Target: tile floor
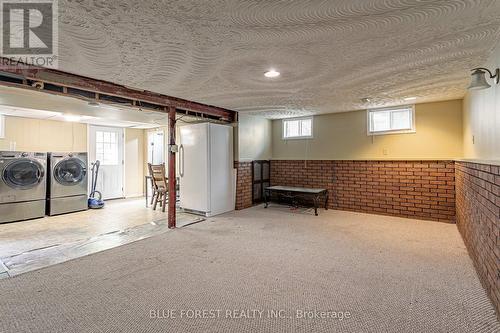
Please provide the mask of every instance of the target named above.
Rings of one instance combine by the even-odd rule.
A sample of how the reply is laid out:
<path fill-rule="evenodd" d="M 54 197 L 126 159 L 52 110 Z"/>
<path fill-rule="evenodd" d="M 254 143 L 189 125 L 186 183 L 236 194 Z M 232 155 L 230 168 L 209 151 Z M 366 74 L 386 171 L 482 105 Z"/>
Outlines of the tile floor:
<path fill-rule="evenodd" d="M 169 230 L 166 221 L 167 215 L 160 210 L 153 211 L 151 207 L 146 208 L 143 198 L 108 201 L 104 209 L 87 211 L 7 224 L 0 224 L 0 278 L 19 274 L 76 258 L 156 235 Z M 202 220 L 199 216 L 178 212 L 178 227 Z"/>

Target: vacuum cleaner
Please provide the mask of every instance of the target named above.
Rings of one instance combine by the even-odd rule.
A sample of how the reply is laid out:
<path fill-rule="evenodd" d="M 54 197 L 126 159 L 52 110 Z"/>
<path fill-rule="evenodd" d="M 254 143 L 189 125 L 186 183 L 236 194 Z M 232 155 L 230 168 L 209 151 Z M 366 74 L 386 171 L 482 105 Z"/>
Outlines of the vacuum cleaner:
<path fill-rule="evenodd" d="M 104 202 L 102 199 L 102 193 L 96 190 L 97 181 L 100 165 L 100 161 L 98 160 L 94 163 L 93 163 L 91 171 L 92 175 L 91 182 L 91 192 L 89 196 L 88 203 L 88 207 L 91 209 L 100 209 L 104 207 Z"/>

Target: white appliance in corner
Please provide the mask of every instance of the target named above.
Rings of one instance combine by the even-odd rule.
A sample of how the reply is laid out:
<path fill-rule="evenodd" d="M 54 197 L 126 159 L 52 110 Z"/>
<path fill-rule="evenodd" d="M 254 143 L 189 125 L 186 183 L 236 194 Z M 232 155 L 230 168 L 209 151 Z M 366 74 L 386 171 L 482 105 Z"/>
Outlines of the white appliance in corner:
<path fill-rule="evenodd" d="M 180 127 L 179 165 L 180 187 L 180 207 L 189 212 L 203 215 L 208 217 L 221 214 L 235 209 L 234 169 L 233 148 L 233 126 L 209 123 L 199 123 Z"/>

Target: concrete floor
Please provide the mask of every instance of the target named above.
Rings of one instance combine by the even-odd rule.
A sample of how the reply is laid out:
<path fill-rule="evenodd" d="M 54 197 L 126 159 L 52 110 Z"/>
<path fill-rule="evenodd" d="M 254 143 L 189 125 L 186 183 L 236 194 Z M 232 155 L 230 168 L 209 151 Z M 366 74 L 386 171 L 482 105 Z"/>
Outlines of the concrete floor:
<path fill-rule="evenodd" d="M 500 328 L 493 307 L 479 281 L 456 226 L 451 224 L 337 211 L 321 211 L 317 218 L 309 212 L 291 211 L 285 207 L 274 205 L 267 209 L 260 206 L 211 218 L 206 221 L 105 251 L 0 281 L 0 331 L 13 332 L 302 332 L 500 332 Z M 193 317 L 195 309 L 201 317 Z M 213 311 L 203 315 L 202 310 Z"/>
<path fill-rule="evenodd" d="M 144 198 L 116 200 L 106 202 L 105 208 L 100 210 L 92 210 L 7 224 L 0 224 L 0 277 L 11 276 L 58 263 L 128 243 L 167 231 L 166 214 L 159 208 L 155 211 L 150 207 L 146 209 Z M 178 226 L 201 220 L 196 216 L 178 212 Z"/>

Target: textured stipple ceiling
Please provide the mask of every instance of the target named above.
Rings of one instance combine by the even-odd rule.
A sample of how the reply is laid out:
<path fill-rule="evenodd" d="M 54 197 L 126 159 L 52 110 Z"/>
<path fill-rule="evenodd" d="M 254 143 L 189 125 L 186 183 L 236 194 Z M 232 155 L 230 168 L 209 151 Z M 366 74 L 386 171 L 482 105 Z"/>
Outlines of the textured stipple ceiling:
<path fill-rule="evenodd" d="M 463 98 L 468 81 L 470 69 L 483 63 L 500 37 L 500 0 L 266 0 L 141 0 L 106 1 L 102 0 L 59 0 L 60 18 L 60 69 L 79 74 L 205 103 L 276 118 L 298 115 L 336 112 L 403 103 L 403 97 L 418 96 L 418 102 Z M 281 78 L 268 79 L 262 74 L 271 67 L 281 72 Z M 363 97 L 374 98 L 368 105 L 360 102 Z"/>

